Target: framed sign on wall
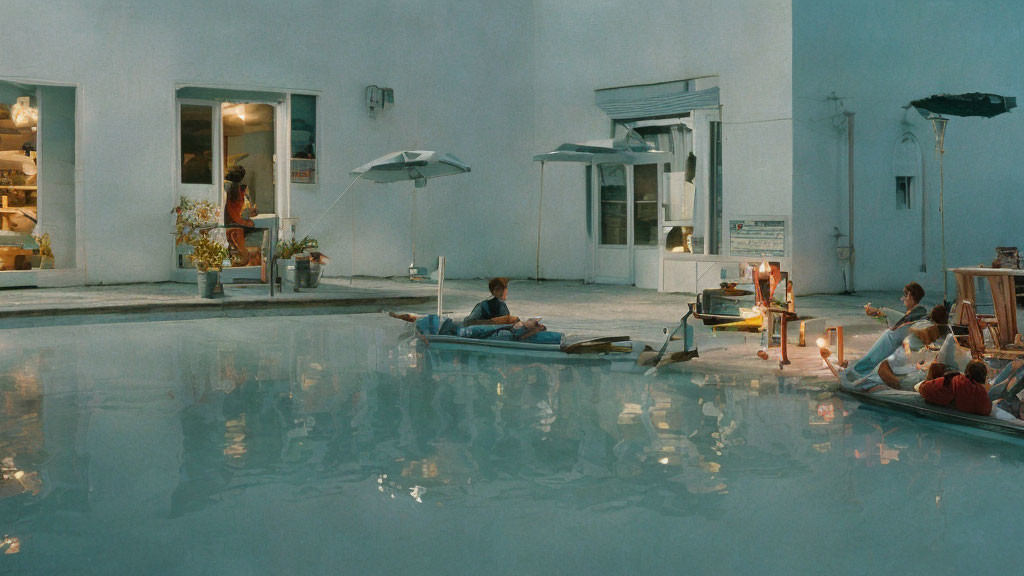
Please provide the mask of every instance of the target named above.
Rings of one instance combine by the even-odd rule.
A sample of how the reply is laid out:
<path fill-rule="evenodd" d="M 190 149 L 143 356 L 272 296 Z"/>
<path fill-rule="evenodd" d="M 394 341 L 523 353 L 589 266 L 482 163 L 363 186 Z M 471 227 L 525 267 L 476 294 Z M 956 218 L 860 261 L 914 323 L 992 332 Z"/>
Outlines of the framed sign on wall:
<path fill-rule="evenodd" d="M 769 257 L 786 257 L 786 251 L 787 219 L 778 217 L 756 218 L 729 220 L 729 237 L 730 255 L 734 256 Z"/>

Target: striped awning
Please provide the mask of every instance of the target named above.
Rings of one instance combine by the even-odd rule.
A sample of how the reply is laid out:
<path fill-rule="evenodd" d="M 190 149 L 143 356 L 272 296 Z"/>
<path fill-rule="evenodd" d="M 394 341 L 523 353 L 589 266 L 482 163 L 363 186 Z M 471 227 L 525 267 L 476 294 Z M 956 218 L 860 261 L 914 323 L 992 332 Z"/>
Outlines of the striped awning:
<path fill-rule="evenodd" d="M 715 87 L 703 90 L 692 90 L 693 82 L 689 80 L 601 89 L 595 91 L 595 104 L 614 120 L 625 120 L 677 115 L 684 114 L 696 109 L 718 108 L 719 104 L 719 88 Z"/>

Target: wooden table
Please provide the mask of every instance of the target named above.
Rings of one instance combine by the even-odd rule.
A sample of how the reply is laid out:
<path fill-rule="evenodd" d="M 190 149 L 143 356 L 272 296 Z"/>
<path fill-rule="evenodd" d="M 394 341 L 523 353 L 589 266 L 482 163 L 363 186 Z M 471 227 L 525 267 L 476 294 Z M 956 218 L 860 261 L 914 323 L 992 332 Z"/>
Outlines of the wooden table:
<path fill-rule="evenodd" d="M 6 231 L 10 230 L 10 217 L 15 214 L 19 214 L 22 212 L 20 210 L 11 208 L 4 207 L 0 209 L 0 230 Z"/>
<path fill-rule="evenodd" d="M 10 230 L 10 217 L 15 214 L 20 214 L 21 210 L 9 207 L 7 195 L 0 195 L 0 230 L 6 231 Z M 38 186 L 14 185 L 0 185 L 0 190 L 36 191 Z"/>
<path fill-rule="evenodd" d="M 1014 276 L 1024 276 L 1024 269 L 971 267 L 948 269 L 955 274 L 957 286 L 957 322 L 962 324 L 960 303 L 965 300 L 976 304 L 975 295 L 975 278 L 983 277 L 988 280 L 993 300 L 994 312 L 998 325 L 998 336 L 1000 348 L 1013 343 L 1018 333 L 1017 326 L 1017 317 Z"/>

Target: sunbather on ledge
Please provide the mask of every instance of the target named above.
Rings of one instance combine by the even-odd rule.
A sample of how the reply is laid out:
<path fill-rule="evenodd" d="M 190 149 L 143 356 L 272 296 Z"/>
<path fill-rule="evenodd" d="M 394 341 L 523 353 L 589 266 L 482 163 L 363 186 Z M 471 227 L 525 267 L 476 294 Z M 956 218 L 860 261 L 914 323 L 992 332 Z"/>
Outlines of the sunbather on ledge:
<path fill-rule="evenodd" d="M 421 332 L 430 334 L 447 335 L 483 339 L 488 338 L 527 341 L 538 343 L 560 343 L 561 333 L 547 332 L 547 327 L 540 323 L 540 317 L 523 320 L 511 315 L 505 302 L 508 295 L 508 278 L 498 278 L 490 279 L 488 287 L 492 297 L 477 304 L 472 311 L 461 323 L 448 319 L 442 319 L 434 315 L 421 316 L 413 314 L 404 314 L 388 313 L 392 317 L 415 323 Z"/>
<path fill-rule="evenodd" d="M 887 318 L 888 328 L 878 339 L 865 355 L 852 367 L 845 369 L 840 368 L 838 372 L 842 383 L 849 384 L 856 382 L 871 372 L 884 360 L 900 347 L 910 332 L 910 328 L 913 323 L 925 317 L 928 312 L 920 303 L 924 296 L 924 289 L 914 281 L 904 286 L 903 295 L 900 300 L 906 308 L 906 313 L 900 316 L 898 312 L 891 310 L 885 310 L 865 305 L 865 313 L 870 316 Z"/>
<path fill-rule="evenodd" d="M 925 373 L 933 362 L 941 363 L 950 369 L 962 369 L 970 359 L 969 355 L 960 352 L 954 338 L 949 337 L 948 315 L 944 306 L 938 305 L 933 308 L 928 317 L 912 324 L 908 335 L 900 346 L 871 372 L 860 380 L 843 384 L 855 390 L 866 391 L 874 391 L 884 384 L 890 388 L 898 390 L 912 390 L 914 385 L 925 379 Z"/>

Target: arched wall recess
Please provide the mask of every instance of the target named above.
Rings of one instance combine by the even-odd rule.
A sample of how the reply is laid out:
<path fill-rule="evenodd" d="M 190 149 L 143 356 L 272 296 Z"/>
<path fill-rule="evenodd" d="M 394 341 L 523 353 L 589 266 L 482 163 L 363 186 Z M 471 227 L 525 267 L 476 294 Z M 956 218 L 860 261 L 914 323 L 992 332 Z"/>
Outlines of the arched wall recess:
<path fill-rule="evenodd" d="M 921 272 L 926 272 L 926 219 L 924 184 L 924 172 L 923 168 L 924 156 L 916 136 L 910 132 L 905 132 L 897 138 L 894 148 L 893 159 L 893 178 L 896 201 L 901 208 L 908 209 L 920 208 L 921 214 Z"/>

